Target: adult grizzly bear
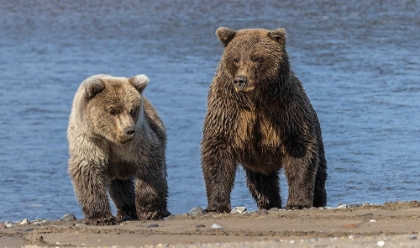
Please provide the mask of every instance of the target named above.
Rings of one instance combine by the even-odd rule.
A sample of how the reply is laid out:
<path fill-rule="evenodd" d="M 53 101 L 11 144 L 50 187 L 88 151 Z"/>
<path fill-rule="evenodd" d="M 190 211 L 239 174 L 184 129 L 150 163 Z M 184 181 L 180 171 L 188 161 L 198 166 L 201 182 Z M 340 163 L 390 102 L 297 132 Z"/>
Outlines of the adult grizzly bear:
<path fill-rule="evenodd" d="M 286 36 L 284 29 L 267 30 L 257 29 L 248 29 L 236 31 L 222 27 L 216 30 L 216 35 L 223 44 L 225 49 L 209 91 L 206 116 L 204 124 L 202 144 L 202 166 L 206 187 L 208 201 L 207 212 L 227 212 L 231 211 L 230 196 L 238 163 L 242 164 L 246 174 L 248 187 L 260 210 L 281 206 L 278 170 L 283 169 L 289 186 L 287 208 L 304 208 L 325 206 L 327 201 L 325 186 L 327 175 L 327 169 L 320 126 L 317 116 L 300 82 L 291 70 L 287 53 L 285 48 Z"/>
<path fill-rule="evenodd" d="M 138 75 L 131 78 L 115 77 L 107 75 L 96 75 L 86 79 L 80 86 L 75 94 L 67 133 L 70 157 L 68 171 L 72 179 L 75 191 L 88 223 L 96 225 L 106 225 L 113 224 L 117 221 L 132 219 L 158 219 L 169 215 L 167 208 L 167 198 L 168 190 L 166 176 L 165 152 L 166 146 L 166 134 L 164 126 L 154 107 L 142 94 L 149 81 L 148 77 L 144 75 Z M 116 206 L 117 212 L 116 218 L 113 217 L 107 195 L 107 189 Z"/>

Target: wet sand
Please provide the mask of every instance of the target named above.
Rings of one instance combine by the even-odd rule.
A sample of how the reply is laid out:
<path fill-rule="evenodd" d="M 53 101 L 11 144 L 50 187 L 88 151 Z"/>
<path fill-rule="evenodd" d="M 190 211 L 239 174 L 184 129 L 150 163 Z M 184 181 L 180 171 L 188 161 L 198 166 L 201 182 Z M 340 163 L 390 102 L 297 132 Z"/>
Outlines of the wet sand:
<path fill-rule="evenodd" d="M 163 247 L 242 247 L 246 246 L 271 247 L 287 247 L 291 246 L 308 247 L 381 247 L 420 247 L 420 202 L 415 201 L 410 202 L 395 202 L 369 206 L 328 209 L 288 210 L 254 212 L 242 214 L 222 214 L 210 213 L 196 217 L 192 217 L 187 214 L 171 216 L 161 221 L 128 221 L 112 226 L 89 226 L 84 224 L 82 220 L 65 223 L 60 221 L 48 221 L 41 225 L 28 224 L 10 228 L 6 228 L 4 224 L 0 224 L 0 243 L 2 247 L 9 246 L 43 246 L 66 247 L 70 246 L 87 247 L 107 247 L 111 246 L 124 247 L 128 246 Z M 219 229 L 210 228 L 216 223 L 223 228 Z"/>

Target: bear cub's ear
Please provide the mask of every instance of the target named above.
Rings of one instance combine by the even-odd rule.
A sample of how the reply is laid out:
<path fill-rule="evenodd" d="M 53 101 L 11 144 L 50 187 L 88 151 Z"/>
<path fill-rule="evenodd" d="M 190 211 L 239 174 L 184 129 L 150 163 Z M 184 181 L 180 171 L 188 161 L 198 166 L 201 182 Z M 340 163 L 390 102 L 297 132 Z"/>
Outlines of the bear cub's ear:
<path fill-rule="evenodd" d="M 141 75 L 137 75 L 128 79 L 129 83 L 134 87 L 141 93 L 145 89 L 149 82 L 149 78 L 146 75 L 142 74 Z"/>
<path fill-rule="evenodd" d="M 220 41 L 224 44 L 224 47 L 226 47 L 231 40 L 235 37 L 236 33 L 236 31 L 230 29 L 225 27 L 219 27 L 216 31 L 216 35 Z"/>
<path fill-rule="evenodd" d="M 278 28 L 269 32 L 269 36 L 274 40 L 280 43 L 282 43 L 284 44 L 286 40 L 286 32 L 284 28 Z"/>
<path fill-rule="evenodd" d="M 85 83 L 85 91 L 87 99 L 91 99 L 95 96 L 101 92 L 105 89 L 105 85 L 102 80 L 98 78 L 95 78 L 90 80 Z"/>

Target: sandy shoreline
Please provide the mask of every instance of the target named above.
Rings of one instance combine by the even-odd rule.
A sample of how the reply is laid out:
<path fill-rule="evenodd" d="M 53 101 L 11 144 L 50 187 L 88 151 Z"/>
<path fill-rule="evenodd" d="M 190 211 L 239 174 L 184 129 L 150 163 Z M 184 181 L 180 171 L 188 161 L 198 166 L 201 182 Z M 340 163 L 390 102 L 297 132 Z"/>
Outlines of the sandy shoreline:
<path fill-rule="evenodd" d="M 31 223 L 8 228 L 4 224 L 0 224 L 0 247 L 33 246 L 70 247 L 74 246 L 85 247 L 133 246 L 160 247 L 242 247 L 247 246 L 270 247 L 344 247 L 348 246 L 373 247 L 420 247 L 420 201 L 411 202 L 396 202 L 379 205 L 333 209 L 286 210 L 263 212 L 256 212 L 241 214 L 222 214 L 210 213 L 195 217 L 184 215 L 171 216 L 165 220 L 159 221 L 128 221 L 112 226 L 87 226 L 80 220 L 66 223 L 59 221 L 48 221 L 39 225 Z M 215 229 L 211 228 L 213 224 L 220 225 L 222 229 Z"/>

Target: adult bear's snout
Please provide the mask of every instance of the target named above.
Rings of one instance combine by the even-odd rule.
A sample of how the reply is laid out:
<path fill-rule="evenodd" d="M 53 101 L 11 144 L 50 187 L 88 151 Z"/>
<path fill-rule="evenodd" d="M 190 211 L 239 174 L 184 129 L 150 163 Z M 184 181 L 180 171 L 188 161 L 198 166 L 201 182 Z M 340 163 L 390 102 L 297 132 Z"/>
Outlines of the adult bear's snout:
<path fill-rule="evenodd" d="M 234 85 L 236 92 L 248 92 L 254 90 L 255 86 L 246 76 L 242 74 L 239 74 L 234 77 Z"/>
<path fill-rule="evenodd" d="M 236 75 L 234 79 L 234 83 L 236 87 L 241 88 L 241 87 L 245 87 L 247 83 L 247 77 L 244 75 Z"/>

